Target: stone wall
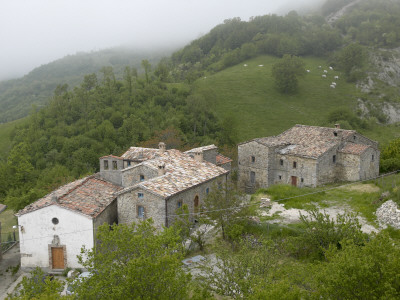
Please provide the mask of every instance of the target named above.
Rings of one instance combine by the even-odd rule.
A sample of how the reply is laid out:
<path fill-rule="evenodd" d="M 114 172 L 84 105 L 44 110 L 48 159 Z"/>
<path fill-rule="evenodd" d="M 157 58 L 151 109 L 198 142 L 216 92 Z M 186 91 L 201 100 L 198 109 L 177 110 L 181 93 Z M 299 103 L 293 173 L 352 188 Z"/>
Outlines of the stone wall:
<path fill-rule="evenodd" d="M 263 187 L 267 187 L 269 178 L 268 177 L 269 159 L 270 161 L 269 155 L 270 149 L 266 146 L 259 143 L 255 141 L 250 141 L 250 142 L 238 145 L 238 184 L 240 189 L 245 190 L 247 186 L 252 186 L 250 175 L 253 171 L 255 175 L 255 182 L 253 186 L 253 190 Z M 255 157 L 253 162 L 252 157 Z"/>
<path fill-rule="evenodd" d="M 104 208 L 103 212 L 94 219 L 94 238 L 96 239 L 97 232 L 97 228 L 101 225 L 105 223 L 110 224 L 117 223 L 118 221 L 117 200 L 118 199 L 114 199 L 112 203 L 105 209 Z"/>
<path fill-rule="evenodd" d="M 203 151 L 203 159 L 206 161 L 210 162 L 214 164 L 216 164 L 217 149 L 211 149 Z"/>
<path fill-rule="evenodd" d="M 321 185 L 337 181 L 337 174 L 340 163 L 339 155 L 337 151 L 339 147 L 333 147 L 318 158 L 317 173 L 317 185 Z M 336 157 L 334 163 L 334 156 Z"/>
<path fill-rule="evenodd" d="M 154 224 L 159 230 L 164 226 L 170 226 L 173 222 L 178 206 L 178 202 L 182 200 L 182 205 L 187 204 L 190 213 L 194 213 L 194 200 L 197 195 L 199 198 L 199 210 L 203 201 L 207 194 L 207 187 L 211 193 L 211 191 L 218 183 L 223 184 L 226 182 L 226 176 L 222 174 L 222 176 L 194 187 L 172 196 L 166 201 L 165 199 L 139 187 L 138 187 L 131 191 L 118 196 L 118 223 L 128 223 L 141 221 L 142 219 L 138 217 L 138 213 L 137 208 L 139 205 L 144 207 L 145 213 L 145 218 L 151 218 L 154 220 Z M 166 221 L 166 209 L 168 214 L 173 216 L 168 217 L 168 221 Z M 142 193 L 144 198 L 139 198 L 138 193 Z M 195 216 L 191 215 L 190 219 L 193 220 Z"/>
<path fill-rule="evenodd" d="M 106 156 L 108 157 L 104 157 L 100 158 L 100 176 L 104 179 L 118 185 L 122 185 L 122 176 L 121 171 L 124 167 L 124 163 L 122 159 L 120 159 L 110 156 Z M 117 169 L 113 169 L 113 162 L 117 162 Z M 107 161 L 108 165 L 108 169 L 105 169 L 105 161 Z"/>
<path fill-rule="evenodd" d="M 207 195 L 207 188 L 210 193 L 214 188 L 218 188 L 219 185 L 223 186 L 226 182 L 226 177 L 227 176 L 223 175 L 219 177 L 187 190 L 181 193 L 175 195 L 168 199 L 168 215 L 175 215 L 178 207 L 178 202 L 182 200 L 182 205 L 187 205 L 190 214 L 195 212 L 194 201 L 195 197 L 198 196 L 199 202 L 199 207 L 198 205 L 199 211 L 202 206 Z M 168 218 L 168 225 L 172 224 L 175 218 L 176 217 L 172 216 Z M 194 215 L 190 215 L 190 219 L 192 222 L 195 218 Z"/>
<path fill-rule="evenodd" d="M 156 170 L 148 166 L 142 164 L 122 170 L 122 185 L 123 187 L 127 187 L 131 186 L 140 182 L 140 175 L 144 175 L 144 180 L 147 180 L 155 177 L 158 176 L 158 170 Z"/>
<path fill-rule="evenodd" d="M 270 177 L 274 179 L 273 184 L 292 184 L 292 176 L 296 176 L 297 186 L 299 187 L 308 186 L 312 187 L 316 186 L 317 182 L 316 175 L 316 160 L 307 158 L 285 155 L 277 154 L 274 164 L 275 164 L 275 169 L 271 172 Z M 296 162 L 296 168 L 292 167 L 294 162 Z M 283 164 L 281 166 L 281 159 Z"/>
<path fill-rule="evenodd" d="M 118 221 L 120 224 L 125 223 L 139 222 L 143 220 L 138 215 L 138 206 L 144 206 L 144 218 L 151 218 L 154 220 L 154 224 L 156 228 L 161 229 L 165 224 L 165 199 L 152 193 L 151 193 L 144 189 L 138 187 L 133 190 L 126 193 L 118 196 L 117 202 L 118 204 Z M 139 193 L 143 193 L 143 198 L 139 198 Z"/>
<path fill-rule="evenodd" d="M 377 150 L 373 148 L 369 148 L 361 155 L 360 172 L 360 179 L 364 180 L 365 179 L 374 178 L 378 176 L 379 176 L 379 167 L 380 155 L 380 151 Z"/>
<path fill-rule="evenodd" d="M 337 180 L 340 181 L 356 181 L 360 179 L 360 157 L 361 156 L 347 153 L 340 153 L 339 151 L 338 155 L 340 163 L 338 167 L 337 174 Z"/>

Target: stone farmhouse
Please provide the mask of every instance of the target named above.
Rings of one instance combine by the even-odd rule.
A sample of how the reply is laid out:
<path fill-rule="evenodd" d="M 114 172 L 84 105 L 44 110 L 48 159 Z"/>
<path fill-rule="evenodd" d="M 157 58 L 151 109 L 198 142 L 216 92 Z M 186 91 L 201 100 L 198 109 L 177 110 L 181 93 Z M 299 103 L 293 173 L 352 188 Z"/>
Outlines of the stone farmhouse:
<path fill-rule="evenodd" d="M 289 184 L 300 187 L 314 187 L 333 182 L 344 181 L 355 181 L 373 178 L 379 175 L 379 164 L 380 152 L 378 148 L 378 143 L 352 130 L 343 130 L 338 124 L 333 128 L 300 125 L 296 125 L 277 136 L 258 138 L 238 144 L 238 165 L 239 187 L 248 193 L 252 193 L 259 188 L 265 188 L 274 184 Z"/>
<path fill-rule="evenodd" d="M 50 270 L 62 270 L 68 267 L 73 268 L 82 267 L 77 260 L 81 247 L 91 248 L 95 246 L 97 228 L 102 224 L 125 223 L 138 222 L 147 218 L 153 218 L 155 226 L 160 229 L 173 223 L 177 209 L 186 203 L 193 221 L 203 201 L 212 188 L 226 182 L 230 169 L 231 160 L 217 152 L 217 147 L 213 145 L 197 148 L 184 152 L 172 149 L 167 151 L 164 143 L 159 143 L 159 149 L 132 147 L 119 157 L 110 155 L 100 158 L 100 172 L 67 184 L 22 209 L 16 214 L 18 218 L 20 239 L 21 267 L 25 269 L 38 266 Z"/>

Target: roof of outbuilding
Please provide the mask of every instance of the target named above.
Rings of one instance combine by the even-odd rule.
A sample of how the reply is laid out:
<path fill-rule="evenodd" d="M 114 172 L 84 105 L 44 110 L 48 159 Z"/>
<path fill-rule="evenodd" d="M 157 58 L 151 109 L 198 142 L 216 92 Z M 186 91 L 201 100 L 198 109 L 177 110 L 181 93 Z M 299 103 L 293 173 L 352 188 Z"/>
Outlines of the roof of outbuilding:
<path fill-rule="evenodd" d="M 359 155 L 363 153 L 366 149 L 370 148 L 370 146 L 368 145 L 359 144 L 351 143 L 347 143 L 339 152 L 350 154 Z"/>
<path fill-rule="evenodd" d="M 161 164 L 165 164 L 165 174 L 137 184 L 131 187 L 126 188 L 118 193 L 119 195 L 137 188 L 142 188 L 162 197 L 166 198 L 190 188 L 230 172 L 207 161 L 199 162 L 190 157 L 189 154 L 183 153 L 178 150 L 172 149 L 159 154 L 158 157 L 142 163 L 150 167 L 156 168 Z"/>
<path fill-rule="evenodd" d="M 88 216 L 94 218 L 98 216 L 115 198 L 114 193 L 122 189 L 121 187 L 101 179 L 95 174 L 82 179 L 80 179 L 62 186 L 56 190 L 22 209 L 15 215 L 20 216 L 51 205 L 56 205 Z"/>
<path fill-rule="evenodd" d="M 347 140 L 356 133 L 356 131 L 337 128 L 333 128 L 302 125 L 295 125 L 295 126 L 285 131 L 278 136 L 266 137 L 252 140 L 270 147 L 280 146 L 285 147 L 277 151 L 283 154 L 298 156 L 316 159 L 334 146 L 339 144 L 339 143 Z"/>
<path fill-rule="evenodd" d="M 221 155 L 223 154 L 218 154 L 216 157 L 216 164 L 219 165 L 217 166 L 222 165 L 232 162 L 232 161 L 233 160 L 228 157 Z"/>

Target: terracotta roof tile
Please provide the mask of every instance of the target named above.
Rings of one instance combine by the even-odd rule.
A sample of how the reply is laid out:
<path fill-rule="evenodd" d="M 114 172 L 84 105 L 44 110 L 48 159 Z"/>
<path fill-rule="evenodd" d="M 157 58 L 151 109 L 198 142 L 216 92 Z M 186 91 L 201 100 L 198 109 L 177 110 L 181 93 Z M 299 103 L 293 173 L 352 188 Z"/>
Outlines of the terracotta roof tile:
<path fill-rule="evenodd" d="M 339 152 L 351 154 L 359 155 L 363 153 L 366 149 L 370 147 L 369 145 L 365 145 L 352 143 L 347 143 Z"/>
<path fill-rule="evenodd" d="M 218 154 L 216 157 L 216 163 L 218 166 L 221 165 L 226 164 L 232 162 L 232 161 L 233 160 L 228 157 L 221 155 L 223 154 Z"/>
<path fill-rule="evenodd" d="M 85 178 L 74 181 L 63 186 L 19 211 L 16 215 L 18 216 L 52 205 L 56 205 L 70 210 L 79 212 L 93 218 L 97 217 L 115 198 L 114 193 L 122 189 L 121 187 L 98 178 L 97 175 L 92 175 Z"/>
<path fill-rule="evenodd" d="M 158 157 L 160 153 L 161 153 L 159 149 L 151 148 L 134 147 L 130 147 L 130 149 L 126 151 L 122 156 L 121 154 L 121 158 L 125 159 L 139 162 L 144 161 Z"/>
<path fill-rule="evenodd" d="M 268 146 L 287 146 L 279 151 L 283 154 L 306 157 L 316 159 L 332 147 L 345 140 L 349 137 L 355 134 L 356 131 L 333 128 L 312 126 L 300 125 L 296 125 L 278 136 L 255 139 L 255 141 Z"/>
<path fill-rule="evenodd" d="M 160 164 L 165 164 L 165 175 L 159 176 L 137 184 L 135 186 L 126 188 L 117 194 L 121 194 L 140 187 L 160 196 L 166 198 L 197 185 L 215 178 L 230 172 L 207 161 L 199 162 L 190 157 L 189 154 L 183 153 L 178 150 L 168 150 L 163 153 L 160 153 L 157 158 L 146 161 L 143 164 L 157 169 Z"/>

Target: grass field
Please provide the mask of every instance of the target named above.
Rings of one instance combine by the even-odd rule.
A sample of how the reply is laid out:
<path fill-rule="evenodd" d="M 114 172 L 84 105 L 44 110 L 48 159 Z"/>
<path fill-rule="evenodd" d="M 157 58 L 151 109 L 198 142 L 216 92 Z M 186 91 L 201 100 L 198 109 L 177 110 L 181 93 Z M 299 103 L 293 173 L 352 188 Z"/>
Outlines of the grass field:
<path fill-rule="evenodd" d="M 293 95 L 282 94 L 277 91 L 271 73 L 271 67 L 280 59 L 270 56 L 260 56 L 212 75 L 199 79 L 195 84 L 196 91 L 211 90 L 215 95 L 217 100 L 214 109 L 219 117 L 232 116 L 238 125 L 238 142 L 258 137 L 275 135 L 280 133 L 296 124 L 327 126 L 327 117 L 334 109 L 345 108 L 355 111 L 357 104 L 357 99 L 361 95 L 354 85 L 346 82 L 341 73 L 334 70 L 331 71 L 322 59 L 310 58 L 303 58 L 305 68 L 311 71 L 299 80 L 299 92 Z M 382 142 L 392 139 L 398 132 L 395 127 L 378 126 L 370 132 L 363 133 Z M 324 68 L 328 70 L 327 78 L 322 78 Z M 334 89 L 329 86 L 334 80 L 338 86 Z M 339 80 L 334 79 L 335 75 L 339 76 Z"/>
<path fill-rule="evenodd" d="M 13 211 L 9 209 L 8 209 L 0 213 L 1 231 L 1 241 L 3 242 L 7 242 L 10 238 L 13 239 L 13 231 L 14 233 L 13 225 L 17 225 L 17 219 L 14 215 Z M 18 231 L 16 228 L 15 232 L 16 236 L 16 239 L 18 239 Z"/>

